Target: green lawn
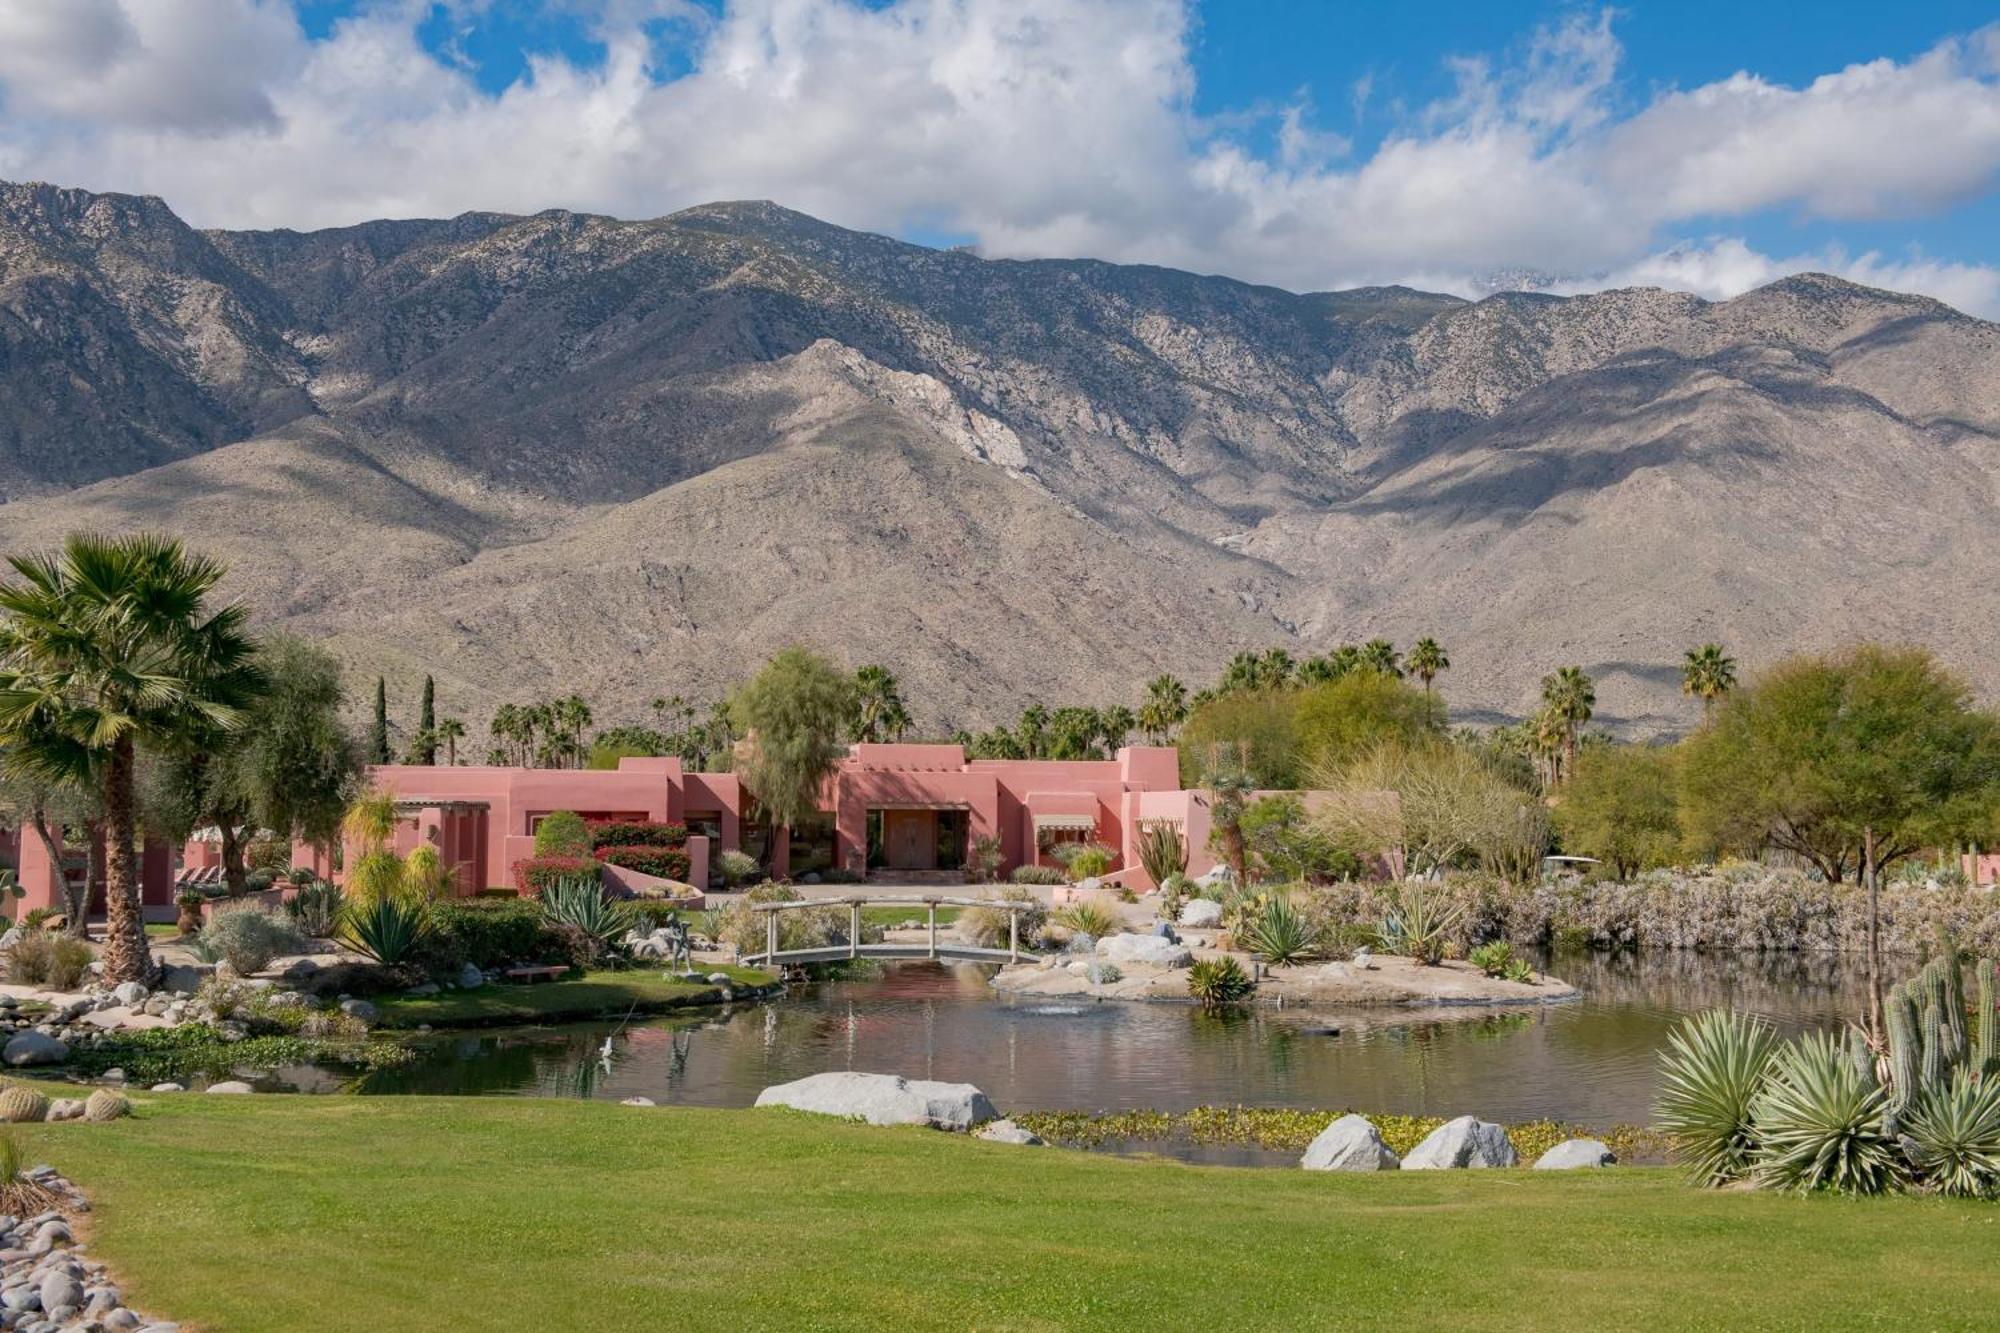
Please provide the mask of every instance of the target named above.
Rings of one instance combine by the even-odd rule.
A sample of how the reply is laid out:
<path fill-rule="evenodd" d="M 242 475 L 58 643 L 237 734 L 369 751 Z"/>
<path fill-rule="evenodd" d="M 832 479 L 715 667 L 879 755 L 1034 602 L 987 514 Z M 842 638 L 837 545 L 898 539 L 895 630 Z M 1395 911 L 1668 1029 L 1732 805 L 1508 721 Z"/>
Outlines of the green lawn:
<path fill-rule="evenodd" d="M 53 1160 L 93 1195 L 92 1245 L 141 1308 L 209 1330 L 436 1332 L 438 1328 L 991 1330 L 1368 1327 L 1407 1329 L 1988 1327 L 2000 1297 L 2000 1206 L 1921 1199 L 1839 1200 L 1693 1191 L 1666 1170 L 1618 1169 L 1600 1173 L 1464 1172 L 1363 1177 L 1186 1166 L 990 1144 L 919 1130 L 882 1130 L 782 1112 L 626 1108 L 607 1103 L 501 1098 L 143 1096 L 135 1120 L 19 1127 L 30 1160 Z"/>
<path fill-rule="evenodd" d="M 589 1018 L 651 1012 L 718 1001 L 718 988 L 703 982 L 668 980 L 659 968 L 635 968 L 627 970 L 587 972 L 582 978 L 529 985 L 512 984 L 490 985 L 467 991 L 451 990 L 430 996 L 389 995 L 375 998 L 382 1025 L 397 1028 L 500 1025 Z M 775 980 L 772 974 L 750 968 L 700 964 L 702 975 L 721 971 L 745 987 L 766 985 Z"/>

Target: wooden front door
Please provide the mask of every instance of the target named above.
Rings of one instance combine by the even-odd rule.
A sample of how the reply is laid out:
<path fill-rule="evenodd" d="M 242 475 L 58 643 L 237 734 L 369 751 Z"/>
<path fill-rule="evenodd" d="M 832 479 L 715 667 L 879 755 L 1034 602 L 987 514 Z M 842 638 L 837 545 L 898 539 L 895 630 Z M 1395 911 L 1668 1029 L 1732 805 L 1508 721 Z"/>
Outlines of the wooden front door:
<path fill-rule="evenodd" d="M 936 868 L 936 814 L 929 810 L 888 810 L 883 812 L 883 840 L 887 868 L 901 870 L 931 870 Z"/>

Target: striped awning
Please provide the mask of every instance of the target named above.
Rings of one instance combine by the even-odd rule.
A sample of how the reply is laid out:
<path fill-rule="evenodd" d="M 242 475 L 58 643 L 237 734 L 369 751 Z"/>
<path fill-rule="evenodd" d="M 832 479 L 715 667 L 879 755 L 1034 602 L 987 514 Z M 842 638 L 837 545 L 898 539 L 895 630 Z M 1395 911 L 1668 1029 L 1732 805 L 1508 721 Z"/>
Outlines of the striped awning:
<path fill-rule="evenodd" d="M 1051 830 L 1067 831 L 1076 830 L 1095 830 L 1097 822 L 1093 815 L 1063 814 L 1035 814 L 1033 818 L 1036 831 Z"/>

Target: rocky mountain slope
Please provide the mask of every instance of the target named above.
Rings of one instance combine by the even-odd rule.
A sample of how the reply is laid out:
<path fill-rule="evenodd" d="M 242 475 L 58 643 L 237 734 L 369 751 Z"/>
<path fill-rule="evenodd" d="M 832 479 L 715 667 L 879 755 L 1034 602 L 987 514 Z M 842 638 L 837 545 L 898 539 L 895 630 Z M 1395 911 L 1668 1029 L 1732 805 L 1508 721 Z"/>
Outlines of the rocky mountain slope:
<path fill-rule="evenodd" d="M 1859 634 L 1925 640 L 1994 691 L 1985 630 L 2000 608 L 1987 533 L 2000 521 L 2000 329 L 1928 300 L 1805 275 L 1721 304 L 1649 289 L 1567 298 L 1506 292 L 1478 302 L 1396 288 L 1301 295 L 1175 271 L 1078 261 L 997 262 L 846 231 L 766 203 L 716 204 L 645 222 L 561 213 L 371 223 L 310 234 L 196 232 L 158 200 L 0 183 L 0 544 L 49 543 L 73 526 L 163 526 L 230 560 L 235 587 L 272 621 L 331 641 L 359 672 L 384 671 L 404 696 L 431 671 L 449 708 L 477 721 L 498 701 L 579 687 L 608 715 L 636 717 L 654 694 L 715 695 L 775 647 L 797 640 L 896 669 L 925 729 L 999 721 L 1025 701 L 1129 701 L 1161 669 L 1201 681 L 1237 648 L 1282 644 L 1301 654 L 1370 635 L 1438 635 L 1456 663 L 1444 683 L 1457 714 L 1480 720 L 1525 711 L 1548 667 L 1578 661 L 1599 677 L 1602 715 L 1640 730 L 1685 725 L 1672 664 L 1689 643 L 1719 637 L 1746 663 Z"/>

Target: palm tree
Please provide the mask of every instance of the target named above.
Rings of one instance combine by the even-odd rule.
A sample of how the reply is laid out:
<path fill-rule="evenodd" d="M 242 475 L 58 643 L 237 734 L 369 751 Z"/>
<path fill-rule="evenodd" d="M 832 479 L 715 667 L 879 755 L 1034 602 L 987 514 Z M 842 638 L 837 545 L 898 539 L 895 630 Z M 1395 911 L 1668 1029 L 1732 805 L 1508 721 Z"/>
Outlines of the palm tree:
<path fill-rule="evenodd" d="M 1715 701 L 1735 688 L 1737 682 L 1736 663 L 1718 643 L 1708 643 L 1685 653 L 1682 668 L 1682 692 L 1702 700 L 1704 723 L 1711 715 Z"/>
<path fill-rule="evenodd" d="M 553 702 L 548 708 L 555 728 L 561 732 L 565 744 L 561 747 L 571 758 L 571 766 L 580 766 L 589 749 L 584 743 L 584 733 L 593 721 L 593 714 L 587 702 L 578 694 L 572 693 Z"/>
<path fill-rule="evenodd" d="M 1216 687 L 1216 692 L 1221 693 L 1258 688 L 1263 678 L 1264 669 L 1262 656 L 1246 649 L 1235 654 L 1228 663 Z"/>
<path fill-rule="evenodd" d="M 1579 666 L 1565 666 L 1542 678 L 1542 696 L 1545 709 L 1563 724 L 1564 734 L 1562 776 L 1566 778 L 1574 769 L 1579 727 L 1592 718 L 1595 701 L 1593 681 Z"/>
<path fill-rule="evenodd" d="M 439 720 L 435 728 L 436 739 L 445 746 L 447 766 L 456 766 L 456 743 L 466 735 L 466 725 L 459 719 L 447 717 Z"/>
<path fill-rule="evenodd" d="M 1211 747 L 1206 766 L 1205 781 L 1208 788 L 1213 839 L 1220 844 L 1237 889 L 1241 891 L 1248 888 L 1246 850 L 1242 821 L 1248 799 L 1256 787 L 1248 768 L 1247 743 L 1240 742 L 1232 746 L 1219 743 Z"/>
<path fill-rule="evenodd" d="M 1117 750 L 1125 745 L 1127 738 L 1137 725 L 1137 720 L 1132 710 L 1124 705 L 1114 705 L 1098 711 L 1101 736 L 1108 752 L 1115 756 Z"/>
<path fill-rule="evenodd" d="M 1015 738 L 1024 758 L 1047 758 L 1046 741 L 1044 731 L 1049 721 L 1049 711 L 1037 701 L 1025 707 L 1020 714 L 1014 733 Z"/>
<path fill-rule="evenodd" d="M 1426 636 L 1420 639 L 1412 648 L 1407 659 L 1407 669 L 1421 680 L 1427 693 L 1431 691 L 1433 682 L 1436 676 L 1450 667 L 1450 661 L 1446 653 L 1434 638 Z"/>
<path fill-rule="evenodd" d="M 899 734 L 910 724 L 895 675 L 881 665 L 865 665 L 856 671 L 856 713 L 853 725 L 854 739 L 859 742 L 870 743 L 880 740 L 884 734 Z"/>
<path fill-rule="evenodd" d="M 1367 669 L 1389 676 L 1401 678 L 1402 673 L 1400 656 L 1391 640 L 1384 638 L 1374 638 L 1360 649 L 1360 664 Z"/>
<path fill-rule="evenodd" d="M 0 731 L 15 738 L 17 762 L 53 781 L 94 777 L 102 792 L 109 860 L 106 869 L 107 925 L 103 980 L 113 984 L 145 979 L 151 968 L 141 911 L 135 774 L 139 746 L 171 748 L 208 729 L 239 726 L 242 708 L 262 687 L 243 607 L 233 604 L 211 611 L 206 599 L 224 574 L 220 563 L 189 555 L 179 542 L 153 534 L 114 538 L 75 534 L 56 553 L 9 558 L 19 581 L 0 584 Z"/>
<path fill-rule="evenodd" d="M 1148 683 L 1146 700 L 1137 714 L 1138 725 L 1155 745 L 1165 744 L 1174 730 L 1186 719 L 1188 711 L 1188 693 L 1184 684 L 1171 674 L 1162 674 Z"/>
<path fill-rule="evenodd" d="M 1364 666 L 1362 648 L 1352 644 L 1343 644 L 1334 650 L 1327 658 L 1335 678 L 1361 670 Z"/>
<path fill-rule="evenodd" d="M 1269 648 L 1258 660 L 1256 677 L 1259 688 L 1282 688 L 1293 683 L 1297 667 L 1295 660 L 1288 651 L 1280 647 Z"/>

